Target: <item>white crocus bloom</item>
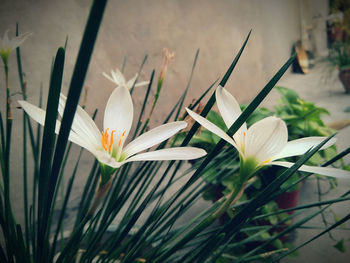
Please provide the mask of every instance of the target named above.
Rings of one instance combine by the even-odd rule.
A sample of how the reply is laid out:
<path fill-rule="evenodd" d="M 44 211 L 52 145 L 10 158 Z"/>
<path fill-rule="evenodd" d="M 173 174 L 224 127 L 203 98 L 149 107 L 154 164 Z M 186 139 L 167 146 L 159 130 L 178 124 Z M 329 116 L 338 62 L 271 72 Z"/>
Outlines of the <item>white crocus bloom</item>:
<path fill-rule="evenodd" d="M 245 122 L 232 138 L 224 131 L 206 119 L 192 111 L 187 109 L 188 114 L 207 129 L 225 140 L 236 148 L 239 152 L 243 168 L 248 170 L 244 173 L 249 173 L 249 176 L 263 166 L 270 165 L 276 165 L 286 167 L 291 167 L 294 163 L 276 160 L 294 156 L 302 155 L 307 151 L 321 143 L 327 137 L 308 137 L 294 140 L 288 142 L 288 131 L 285 123 L 282 119 L 275 117 L 267 117 L 255 123 L 248 129 Z M 242 112 L 238 103 L 234 97 L 227 91 L 223 87 L 219 86 L 216 91 L 216 97 L 218 108 L 225 123 L 228 128 L 235 122 Z M 297 170 L 340 178 L 350 178 L 350 172 L 340 169 L 325 167 L 318 167 L 303 165 Z M 332 138 L 320 149 L 324 149 L 334 144 L 336 139 Z"/>
<path fill-rule="evenodd" d="M 21 45 L 31 34 L 32 33 L 25 33 L 11 39 L 8 36 L 8 34 L 9 30 L 7 30 L 2 38 L 0 36 L 0 55 L 2 58 L 2 59 L 7 61 L 8 58 L 12 50 L 13 50 Z"/>
<path fill-rule="evenodd" d="M 120 69 L 116 69 L 116 71 L 111 70 L 111 76 L 110 76 L 104 72 L 101 74 L 114 83 L 119 87 L 120 86 L 125 86 L 129 90 L 131 89 L 138 75 L 136 72 L 135 76 L 131 79 L 127 81 L 126 80 L 122 73 L 118 70 Z M 144 82 L 135 83 L 135 87 L 137 87 L 144 86 L 149 84 L 149 81 L 142 81 Z"/>
<path fill-rule="evenodd" d="M 140 152 L 160 143 L 172 136 L 182 129 L 186 127 L 187 123 L 183 121 L 174 122 L 165 124 L 151 130 L 143 134 L 125 146 L 124 145 L 132 124 L 133 118 L 133 105 L 130 93 L 125 86 L 120 86 L 115 89 L 110 96 L 105 109 L 104 120 L 104 129 L 102 133 L 88 114 L 79 106 L 78 106 L 69 137 L 69 140 L 91 152 L 98 160 L 102 168 L 113 169 L 118 168 L 125 163 L 134 161 L 157 160 L 187 160 L 199 158 L 207 153 L 202 149 L 191 147 L 180 147 L 163 149 L 149 152 L 141 153 Z M 45 111 L 25 101 L 18 102 L 29 116 L 42 125 L 44 125 L 45 115 Z M 62 116 L 66 101 L 66 97 L 61 94 L 59 105 L 59 114 Z M 57 120 L 56 129 L 56 133 L 59 133 L 60 121 Z"/>

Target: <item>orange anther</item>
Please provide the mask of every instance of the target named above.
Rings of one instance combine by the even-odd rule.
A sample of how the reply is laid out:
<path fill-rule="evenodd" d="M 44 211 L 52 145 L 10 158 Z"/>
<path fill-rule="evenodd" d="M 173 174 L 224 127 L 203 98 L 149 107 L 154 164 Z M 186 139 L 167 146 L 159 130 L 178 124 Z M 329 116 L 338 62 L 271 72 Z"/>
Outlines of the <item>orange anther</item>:
<path fill-rule="evenodd" d="M 114 137 L 113 134 L 117 131 L 113 130 L 112 130 L 110 142 L 109 147 L 108 148 L 110 152 L 112 147 L 114 141 Z"/>
<path fill-rule="evenodd" d="M 114 133 L 117 131 L 113 130 L 112 131 L 110 141 L 109 139 L 108 129 L 109 130 L 108 128 L 103 132 L 102 133 L 102 145 L 104 149 L 105 150 L 110 152 L 112 148 L 114 140 Z"/>
<path fill-rule="evenodd" d="M 102 145 L 105 150 L 109 149 L 108 148 L 108 128 L 103 132 L 102 133 Z"/>
<path fill-rule="evenodd" d="M 119 140 L 118 145 L 120 147 L 121 147 L 122 141 L 125 136 L 126 130 L 125 129 L 123 133 L 122 134 L 122 135 Z"/>

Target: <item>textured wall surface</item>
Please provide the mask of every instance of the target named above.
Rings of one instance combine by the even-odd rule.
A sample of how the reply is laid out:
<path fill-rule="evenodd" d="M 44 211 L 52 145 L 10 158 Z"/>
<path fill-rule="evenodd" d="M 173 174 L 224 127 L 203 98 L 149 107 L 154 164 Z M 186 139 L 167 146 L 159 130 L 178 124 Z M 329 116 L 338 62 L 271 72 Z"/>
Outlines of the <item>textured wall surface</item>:
<path fill-rule="evenodd" d="M 261 1 L 257 0 L 241 1 L 224 0 L 216 1 L 205 0 L 199 1 L 163 1 L 159 0 L 145 1 L 112 1 L 108 3 L 86 81 L 89 88 L 88 109 L 91 113 L 95 107 L 102 108 L 114 86 L 101 75 L 103 71 L 109 72 L 111 68 L 121 67 L 124 57 L 127 56 L 126 76 L 131 77 L 137 70 L 145 54 L 150 55 L 142 75 L 142 79 L 148 79 L 153 68 L 159 72 L 163 47 L 175 52 L 175 57 L 170 66 L 165 81 L 160 107 L 167 108 L 173 101 L 175 96 L 180 96 L 187 83 L 196 49 L 200 49 L 199 59 L 187 102 L 199 96 L 214 80 L 223 75 L 250 30 L 253 29 L 251 38 L 237 68 L 228 84 L 228 89 L 236 95 L 240 101 L 247 102 L 255 95 L 289 57 L 293 43 L 301 37 L 300 28 L 310 28 L 319 16 L 324 18 L 327 13 L 327 1 L 303 1 L 291 0 L 285 1 L 271 0 Z M 58 46 L 63 45 L 68 35 L 68 41 L 65 80 L 63 90 L 67 90 L 72 71 L 91 1 L 83 0 L 68 1 L 3 0 L 0 9 L 0 34 L 9 28 L 14 35 L 16 21 L 19 22 L 21 32 L 32 31 L 33 35 L 22 47 L 23 61 L 28 83 L 29 100 L 35 100 L 38 95 L 39 86 L 42 81 L 45 95 L 47 90 L 50 66 Z M 14 90 L 18 90 L 16 76 L 12 71 L 12 85 Z M 321 41 L 319 45 L 324 47 L 325 39 L 324 35 L 320 34 Z M 299 19 L 301 12 L 303 19 Z M 12 66 L 15 61 L 13 55 Z"/>
<path fill-rule="evenodd" d="M 317 36 L 317 52 L 322 53 L 325 47 L 324 19 L 328 11 L 327 0 L 284 0 L 256 0 L 242 1 L 234 0 L 168 1 L 158 0 L 142 1 L 131 0 L 127 1 L 112 1 L 108 3 L 85 83 L 88 88 L 87 111 L 91 114 L 97 107 L 100 111 L 96 121 L 100 128 L 105 103 L 114 87 L 112 83 L 102 76 L 102 72 L 109 72 L 111 68 L 121 67 L 125 55 L 127 59 L 125 71 L 127 78 L 131 78 L 137 71 L 146 53 L 149 57 L 141 76 L 142 81 L 148 79 L 154 67 L 159 74 L 163 47 L 175 52 L 175 59 L 171 62 L 164 84 L 159 104 L 155 112 L 155 119 L 152 125 L 161 123 L 169 110 L 186 87 L 196 50 L 201 49 L 192 83 L 192 88 L 189 92 L 186 103 L 199 96 L 211 83 L 224 74 L 243 42 L 250 29 L 253 30 L 246 49 L 237 67 L 227 85 L 228 90 L 237 96 L 239 102 L 249 102 L 290 56 L 292 44 L 302 37 L 307 39 L 307 35 L 300 33 L 314 24 L 319 26 Z M 58 47 L 64 45 L 67 35 L 68 41 L 63 89 L 66 94 L 91 2 L 86 0 L 64 0 L 58 1 L 36 0 L 1 0 L 0 9 L 0 35 L 7 29 L 11 29 L 10 36 L 14 35 L 16 22 L 19 22 L 20 32 L 34 32 L 21 48 L 23 59 L 23 66 L 28 84 L 28 101 L 38 103 L 40 82 L 43 84 L 44 106 L 46 101 L 51 63 Z M 16 150 L 21 144 L 21 110 L 14 110 L 15 126 L 13 137 L 14 145 L 12 152 L 12 170 L 14 189 L 12 193 L 15 198 L 21 199 L 21 161 Z M 10 60 L 10 84 L 12 93 L 20 90 L 14 53 Z M 4 109 L 4 98 L 3 73 L 0 72 L 0 107 Z M 135 93 L 134 103 L 139 106 L 144 91 L 140 87 Z M 91 163 L 91 155 L 86 153 L 82 162 Z M 17 95 L 13 97 L 14 102 L 21 97 Z M 77 185 L 77 195 L 81 186 Z M 21 202 L 15 204 L 20 208 Z M 69 165 L 75 164 L 73 159 Z M 152 94 L 156 93 L 153 87 Z"/>

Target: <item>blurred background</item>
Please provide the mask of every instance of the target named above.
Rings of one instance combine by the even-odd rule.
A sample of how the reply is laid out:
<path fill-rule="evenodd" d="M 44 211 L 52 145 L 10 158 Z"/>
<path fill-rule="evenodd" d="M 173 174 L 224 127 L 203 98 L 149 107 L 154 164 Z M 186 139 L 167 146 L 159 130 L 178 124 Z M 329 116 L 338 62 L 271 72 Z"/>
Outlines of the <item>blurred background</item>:
<path fill-rule="evenodd" d="M 163 47 L 175 53 L 164 82 L 164 90 L 159 107 L 166 107 L 172 104 L 174 96 L 179 97 L 186 86 L 196 50 L 200 49 L 199 57 L 187 103 L 197 97 L 219 77 L 223 75 L 251 29 L 252 34 L 245 51 L 227 86 L 228 90 L 236 96 L 240 102 L 249 102 L 291 55 L 293 45 L 300 39 L 305 48 L 316 56 L 327 54 L 326 20 L 329 13 L 329 0 L 289 0 L 283 1 L 273 0 L 261 1 L 257 0 L 243 1 L 222 0 L 218 1 L 203 0 L 199 1 L 135 1 L 109 1 L 106 10 L 85 84 L 88 88 L 87 109 L 91 112 L 97 107 L 102 109 L 114 85 L 102 76 L 102 72 L 108 72 L 112 69 L 121 68 L 125 57 L 127 58 L 125 72 L 126 78 L 131 78 L 138 70 L 146 53 L 148 58 L 141 76 L 142 80 L 148 79 L 153 68 L 159 73 Z M 66 92 L 91 2 L 90 0 L 64 0 L 60 1 L 30 0 L 3 0 L 0 9 L 0 33 L 9 28 L 14 36 L 16 21 L 21 31 L 34 33 L 22 47 L 23 59 L 23 66 L 28 77 L 28 99 L 33 101 L 37 98 L 40 85 L 43 82 L 44 94 L 47 93 L 50 65 L 58 47 L 63 45 L 68 37 L 64 84 L 63 91 Z M 15 55 L 9 65 L 15 65 Z"/>
<path fill-rule="evenodd" d="M 293 52 L 298 52 L 298 59 L 293 68 L 288 71 L 278 84 L 298 91 L 300 96 L 327 108 L 332 113 L 327 122 L 349 119 L 350 98 L 338 78 L 338 71 L 332 72 L 333 68 L 346 69 L 346 65 L 341 65 L 327 59 L 331 45 L 338 41 L 345 42 L 350 35 L 348 25 L 350 20 L 349 1 L 309 0 L 251 0 L 247 1 L 231 0 L 179 0 L 175 1 L 165 0 L 135 1 L 110 0 L 107 6 L 85 82 L 85 89 L 87 96 L 82 96 L 88 113 L 92 114 L 96 108 L 100 110 L 96 119 L 98 126 L 102 128 L 103 111 L 108 98 L 115 85 L 103 76 L 102 72 L 110 73 L 111 69 L 121 68 L 125 60 L 125 79 L 131 79 L 139 69 L 146 54 L 148 58 L 140 76 L 141 81 L 148 80 L 154 68 L 159 75 L 162 59 L 162 51 L 164 47 L 175 54 L 174 58 L 170 63 L 151 127 L 161 124 L 169 111 L 183 92 L 188 82 L 196 51 L 200 49 L 199 55 L 190 90 L 184 105 L 197 98 L 217 79 L 223 76 L 251 29 L 252 33 L 246 48 L 226 87 L 237 99 L 240 103 L 249 103 L 289 57 Z M 91 3 L 91 0 L 1 0 L 0 9 L 0 36 L 9 28 L 11 38 L 15 35 L 16 22 L 21 33 L 32 32 L 32 36 L 21 46 L 23 68 L 27 85 L 28 102 L 38 104 L 41 85 L 43 88 L 43 104 L 45 106 L 49 83 L 50 68 L 58 47 L 64 45 L 67 37 L 66 61 L 62 91 L 66 94 Z M 348 254 L 343 254 L 332 248 L 334 243 L 327 237 L 301 250 L 299 257 L 292 262 L 347 262 Z M 14 210 L 21 211 L 22 205 L 20 161 L 16 162 L 16 151 L 12 150 L 11 157 L 13 170 L 11 175 L 19 181 L 13 180 L 13 198 L 19 200 Z M 15 54 L 11 54 L 10 63 L 10 86 L 12 94 L 20 91 Z M 349 146 L 349 127 L 340 132 L 339 151 Z M 143 100 L 145 87 L 135 88 L 134 105 L 138 109 Z M 16 150 L 16 142 L 21 145 L 21 123 L 14 123 L 13 142 Z M 271 108 L 280 97 L 273 91 L 262 104 Z M 309 188 L 302 196 L 302 203 L 306 203 L 314 198 L 314 190 Z M 304 231 L 297 232 L 296 241 L 305 240 L 316 232 Z M 3 83 L 4 77 L 1 72 L 0 79 L 1 110 L 5 109 Z M 84 153 L 82 164 L 87 164 L 87 172 L 93 159 L 90 154 Z M 77 183 L 74 192 L 78 197 L 82 190 L 82 186 Z M 23 111 L 14 109 L 14 118 L 20 119 Z M 338 212 L 349 211 L 348 207 L 342 206 Z M 80 172 L 80 180 L 85 180 L 83 168 Z M 350 185 L 346 181 L 342 186 L 348 190 Z M 13 102 L 22 97 L 14 94 Z M 67 167 L 72 167 L 76 160 L 72 160 Z M 155 94 L 157 88 L 153 87 L 151 96 Z M 78 152 L 78 148 L 74 146 L 73 151 Z M 344 237 L 350 237 L 344 232 Z"/>

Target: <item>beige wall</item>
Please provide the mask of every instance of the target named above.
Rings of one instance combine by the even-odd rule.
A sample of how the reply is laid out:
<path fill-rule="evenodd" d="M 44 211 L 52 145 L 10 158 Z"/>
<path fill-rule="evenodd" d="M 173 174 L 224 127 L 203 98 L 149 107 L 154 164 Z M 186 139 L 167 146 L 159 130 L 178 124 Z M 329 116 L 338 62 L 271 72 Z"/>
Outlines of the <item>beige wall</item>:
<path fill-rule="evenodd" d="M 309 27 L 315 21 L 314 17 L 318 14 L 324 17 L 327 13 L 327 1 L 265 0 L 234 1 L 230 0 L 170 1 L 155 0 L 151 1 L 130 1 L 110 1 L 107 7 L 85 84 L 90 87 L 88 103 L 88 109 L 91 113 L 95 107 L 102 108 L 114 86 L 100 74 L 104 71 L 108 71 L 112 68 L 121 67 L 124 56 L 127 56 L 126 76 L 131 77 L 136 72 L 146 52 L 149 58 L 142 75 L 144 79 L 148 78 L 153 68 L 159 71 L 162 49 L 166 47 L 175 52 L 175 58 L 171 64 L 165 82 L 160 107 L 168 107 L 174 100 L 174 96 L 179 96 L 186 86 L 196 49 L 200 47 L 200 54 L 192 85 L 193 89 L 189 93 L 187 103 L 204 91 L 217 77 L 222 76 L 240 47 L 250 29 L 253 30 L 251 38 L 237 68 L 227 86 L 242 102 L 246 102 L 256 94 L 290 55 L 292 44 L 300 38 L 299 2 L 301 2 L 304 28 Z M 90 5 L 90 1 L 83 0 L 69 1 L 2 0 L 0 7 L 0 33 L 9 27 L 14 34 L 15 22 L 18 21 L 22 32 L 31 31 L 33 35 L 22 48 L 24 67 L 28 82 L 29 101 L 37 98 L 39 83 L 43 81 L 45 94 L 47 90 L 50 64 L 58 46 L 64 44 L 65 38 L 69 37 L 64 85 L 63 90 L 66 92 Z M 19 90 L 15 73 L 11 81 L 13 90 Z M 325 38 L 321 35 L 321 47 L 325 46 Z M 13 55 L 12 65 L 16 64 Z"/>
<path fill-rule="evenodd" d="M 97 121 L 100 128 L 105 103 L 114 87 L 101 73 L 117 67 L 121 67 L 124 56 L 127 56 L 126 74 L 128 78 L 135 74 L 146 52 L 149 56 L 142 75 L 143 80 L 148 78 L 153 68 L 159 72 L 162 48 L 166 47 L 175 52 L 175 58 L 169 68 L 154 121 L 160 123 L 165 115 L 187 84 L 196 49 L 200 48 L 199 58 L 192 84 L 192 90 L 188 93 L 187 103 L 196 98 L 216 79 L 224 74 L 251 28 L 252 35 L 245 51 L 236 69 L 227 85 L 228 89 L 237 96 L 240 102 L 248 102 L 264 85 L 290 56 L 292 44 L 300 38 L 300 28 L 299 3 L 302 2 L 303 20 L 307 26 L 314 21 L 315 14 L 321 14 L 321 24 L 327 12 L 327 0 L 263 0 L 236 1 L 232 0 L 189 0 L 173 1 L 165 0 L 109 1 L 87 75 L 86 84 L 90 89 L 87 104 L 87 110 L 90 114 L 98 107 L 100 111 Z M 64 44 L 67 35 L 69 36 L 63 91 L 66 93 L 91 1 L 83 0 L 63 0 L 59 1 L 37 0 L 1 0 L 0 9 L 0 35 L 9 27 L 14 35 L 16 21 L 19 22 L 21 32 L 31 31 L 34 35 L 22 46 L 23 65 L 28 83 L 28 100 L 35 103 L 38 101 L 39 87 L 42 81 L 44 88 L 44 99 L 47 94 L 50 65 L 58 47 Z M 21 162 L 15 149 L 21 145 L 21 110 L 14 110 L 15 121 L 13 138 L 14 146 L 12 153 L 12 170 L 14 186 L 13 194 L 15 198 L 21 198 Z M 10 61 L 10 83 L 12 92 L 19 91 L 19 86 L 14 53 Z M 1 109 L 4 110 L 4 94 L 3 75 L 0 71 L 0 89 Z M 135 104 L 139 106 L 143 92 L 142 88 L 136 91 Z M 325 48 L 324 30 L 319 33 L 320 50 Z M 83 162 L 89 163 L 91 156 L 86 154 Z M 21 202 L 17 202 L 16 206 L 21 206 Z M 17 95 L 14 100 L 21 98 Z"/>

